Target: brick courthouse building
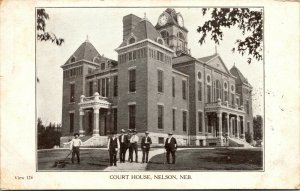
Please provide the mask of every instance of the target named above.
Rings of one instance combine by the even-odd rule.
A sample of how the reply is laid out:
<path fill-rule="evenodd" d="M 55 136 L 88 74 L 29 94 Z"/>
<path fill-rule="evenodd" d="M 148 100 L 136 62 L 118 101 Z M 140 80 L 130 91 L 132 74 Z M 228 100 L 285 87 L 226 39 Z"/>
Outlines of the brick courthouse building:
<path fill-rule="evenodd" d="M 163 144 L 168 132 L 172 132 L 177 139 L 179 145 L 197 145 L 201 146 L 212 145 L 245 145 L 245 133 L 253 134 L 252 119 L 252 107 L 251 86 L 235 65 L 229 71 L 220 56 L 216 54 L 201 58 L 192 57 L 188 48 L 188 31 L 185 27 L 182 15 L 173 9 L 166 9 L 160 16 L 155 27 L 145 18 L 140 18 L 132 14 L 123 17 L 123 41 L 119 47 L 114 50 L 118 53 L 118 61 L 103 57 L 88 40 L 84 41 L 62 67 L 63 71 L 62 133 L 61 142 L 66 142 L 74 132 L 79 132 L 85 145 L 106 145 L 107 136 L 114 130 L 119 133 L 121 129 L 136 129 L 141 136 L 145 130 L 149 131 L 154 144 Z"/>

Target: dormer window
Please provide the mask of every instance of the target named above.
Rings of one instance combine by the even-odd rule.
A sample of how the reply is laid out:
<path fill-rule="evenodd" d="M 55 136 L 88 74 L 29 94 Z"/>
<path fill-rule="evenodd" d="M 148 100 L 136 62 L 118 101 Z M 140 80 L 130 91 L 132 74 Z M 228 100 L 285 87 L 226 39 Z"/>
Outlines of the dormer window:
<path fill-rule="evenodd" d="M 129 40 L 129 44 L 131 44 L 135 43 L 135 38 L 133 37 L 132 36 Z"/>
<path fill-rule="evenodd" d="M 164 42 L 162 38 L 158 37 L 157 40 L 158 43 L 162 45 L 164 45 Z"/>
<path fill-rule="evenodd" d="M 73 56 L 70 61 L 71 63 L 75 62 L 75 57 Z"/>

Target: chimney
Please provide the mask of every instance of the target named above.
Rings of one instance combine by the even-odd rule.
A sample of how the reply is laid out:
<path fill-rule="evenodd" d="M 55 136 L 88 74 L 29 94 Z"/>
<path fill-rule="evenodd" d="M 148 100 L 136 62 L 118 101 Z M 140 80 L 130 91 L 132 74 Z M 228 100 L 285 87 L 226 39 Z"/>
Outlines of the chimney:
<path fill-rule="evenodd" d="M 124 16 L 123 19 L 123 41 L 129 36 L 134 28 L 138 23 L 141 19 L 141 18 L 135 15 L 131 14 Z"/>

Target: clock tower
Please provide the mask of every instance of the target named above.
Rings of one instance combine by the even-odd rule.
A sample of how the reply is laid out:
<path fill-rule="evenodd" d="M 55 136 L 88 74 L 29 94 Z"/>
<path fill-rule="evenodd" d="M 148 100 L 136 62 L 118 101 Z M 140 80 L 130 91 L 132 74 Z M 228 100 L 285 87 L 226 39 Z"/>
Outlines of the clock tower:
<path fill-rule="evenodd" d="M 184 21 L 182 15 L 178 12 L 177 14 L 175 10 L 176 9 L 168 8 L 159 16 L 157 24 L 155 27 L 156 29 L 161 35 L 165 42 L 169 47 L 175 51 L 177 57 L 183 54 L 190 54 L 190 50 L 188 49 L 187 36 L 188 31 L 185 27 L 184 25 Z"/>

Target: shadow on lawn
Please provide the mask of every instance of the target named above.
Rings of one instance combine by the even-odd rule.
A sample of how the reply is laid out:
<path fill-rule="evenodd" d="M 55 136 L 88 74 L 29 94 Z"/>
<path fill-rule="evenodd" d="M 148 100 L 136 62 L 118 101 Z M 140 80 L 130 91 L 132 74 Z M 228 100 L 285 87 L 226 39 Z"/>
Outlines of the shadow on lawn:
<path fill-rule="evenodd" d="M 214 149 L 195 149 L 181 150 L 176 152 L 176 164 L 166 164 L 165 154 L 160 154 L 152 157 L 146 168 L 148 170 L 262 170 L 262 156 L 263 158 L 262 151 L 257 150 L 243 149 L 218 148 Z"/>

